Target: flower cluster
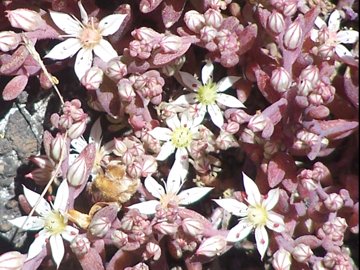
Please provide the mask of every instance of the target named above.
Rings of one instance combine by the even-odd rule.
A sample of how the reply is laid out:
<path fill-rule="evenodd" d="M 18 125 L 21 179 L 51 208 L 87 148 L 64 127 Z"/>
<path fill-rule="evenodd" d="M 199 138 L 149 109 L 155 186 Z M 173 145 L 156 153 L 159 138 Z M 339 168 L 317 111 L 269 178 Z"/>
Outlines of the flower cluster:
<path fill-rule="evenodd" d="M 28 235 L 30 246 L 25 255 L 11 249 L 0 256 L 0 269 L 33 269 L 51 267 L 62 269 L 69 262 L 88 270 L 186 269 L 195 270 L 211 268 L 244 269 L 255 267 L 241 258 L 247 256 L 265 268 L 284 269 L 356 269 L 356 246 L 352 240 L 359 232 L 358 156 L 358 94 L 359 90 L 358 61 L 359 36 L 355 1 L 307 0 L 249 0 L 245 1 L 217 0 L 190 1 L 180 0 L 154 0 L 101 2 L 92 1 L 40 1 L 36 4 L 2 0 L 0 7 L 7 22 L 0 30 L 0 77 L 8 77 L 1 98 L 11 101 L 21 97 L 26 90 L 31 96 L 39 86 L 44 89 L 38 98 L 56 94 L 52 99 L 59 99 L 56 108 L 48 108 L 53 113 L 45 120 L 42 152 L 29 158 L 34 165 L 24 176 L 23 195 L 19 195 L 19 203 L 27 215 L 10 219 L 9 223 L 22 230 L 38 232 L 34 238 Z"/>

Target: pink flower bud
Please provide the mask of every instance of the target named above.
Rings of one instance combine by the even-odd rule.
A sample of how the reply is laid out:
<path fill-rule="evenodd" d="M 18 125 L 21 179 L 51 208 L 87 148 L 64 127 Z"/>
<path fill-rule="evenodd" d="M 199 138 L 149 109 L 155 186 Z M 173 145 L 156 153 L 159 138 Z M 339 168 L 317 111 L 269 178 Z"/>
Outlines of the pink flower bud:
<path fill-rule="evenodd" d="M 273 257 L 272 266 L 273 266 L 275 270 L 290 270 L 291 264 L 291 253 L 286 250 L 282 248 L 278 249 L 273 255 Z"/>
<path fill-rule="evenodd" d="M 87 122 L 86 118 L 85 120 L 73 123 L 68 130 L 68 134 L 69 138 L 74 139 L 79 138 L 84 132 L 86 128 Z"/>
<path fill-rule="evenodd" d="M 116 247 L 120 249 L 128 243 L 128 235 L 125 233 L 119 230 L 114 230 L 111 235 L 111 239 L 113 243 Z"/>
<path fill-rule="evenodd" d="M 11 26 L 13 27 L 22 29 L 26 31 L 34 31 L 42 27 L 47 23 L 42 19 L 40 14 L 34 11 L 28 9 L 22 8 L 18 8 L 20 9 L 10 10 L 6 11 L 6 16 L 10 22 Z"/>
<path fill-rule="evenodd" d="M 146 177 L 156 172 L 157 170 L 157 163 L 155 157 L 149 155 L 145 155 L 143 156 L 139 156 L 138 162 L 140 163 L 141 175 L 142 177 Z"/>
<path fill-rule="evenodd" d="M 344 204 L 344 202 L 342 198 L 339 194 L 333 193 L 331 193 L 326 199 L 324 202 L 325 206 L 331 211 L 337 211 L 342 208 L 342 207 Z"/>
<path fill-rule="evenodd" d="M 127 79 L 121 79 L 117 85 L 119 94 L 121 99 L 124 101 L 129 102 L 133 100 L 133 99 L 136 95 L 131 82 Z"/>
<path fill-rule="evenodd" d="M 132 178 L 136 179 L 141 177 L 141 171 L 142 173 L 141 166 L 138 162 L 131 162 L 127 164 L 127 168 L 126 170 L 129 176 Z"/>
<path fill-rule="evenodd" d="M 290 16 L 294 15 L 297 11 L 297 1 L 294 3 L 285 3 L 285 6 L 283 8 L 283 14 L 286 16 Z"/>
<path fill-rule="evenodd" d="M 335 47 L 331 44 L 325 43 L 321 45 L 320 45 L 318 49 L 318 55 L 325 60 L 327 60 L 331 59 L 334 54 L 335 50 Z"/>
<path fill-rule="evenodd" d="M 310 93 L 313 88 L 313 85 L 311 81 L 305 79 L 303 80 L 302 80 L 297 84 L 298 88 L 298 92 L 297 90 L 298 95 L 305 96 L 305 97 Z"/>
<path fill-rule="evenodd" d="M 151 258 L 155 261 L 159 259 L 161 255 L 161 249 L 159 245 L 152 242 L 148 242 L 150 243 L 147 243 L 145 253 L 144 251 L 143 256 L 144 260 L 149 260 Z"/>
<path fill-rule="evenodd" d="M 325 256 L 323 260 L 323 262 L 324 266 L 330 269 L 332 269 L 334 266 L 337 260 L 337 255 L 333 252 L 328 252 Z"/>
<path fill-rule="evenodd" d="M 299 22 L 296 21 L 289 25 L 289 26 L 284 35 L 283 40 L 285 47 L 290 50 L 294 50 L 299 47 L 302 41 L 302 37 L 303 33 L 300 25 Z"/>
<path fill-rule="evenodd" d="M 186 12 L 184 16 L 184 21 L 187 27 L 192 31 L 196 33 L 199 33 L 201 28 L 205 25 L 205 19 L 203 15 L 198 12 L 194 10 L 189 10 L 191 11 Z"/>
<path fill-rule="evenodd" d="M 106 234 L 109 230 L 111 225 L 109 218 L 105 217 L 99 217 L 101 218 L 93 219 L 89 225 L 89 232 L 94 236 L 100 238 L 106 235 Z"/>
<path fill-rule="evenodd" d="M 113 140 L 114 142 L 114 146 L 113 153 L 118 156 L 120 157 L 123 156 L 128 149 L 126 145 L 122 140 L 115 138 Z"/>
<path fill-rule="evenodd" d="M 67 148 L 67 146 L 66 141 L 62 134 L 58 133 L 57 133 L 55 138 L 52 141 L 50 147 L 50 154 L 52 159 L 57 162 L 59 161 L 61 156 L 64 160 Z"/>
<path fill-rule="evenodd" d="M 191 236 L 195 236 L 202 235 L 203 233 L 204 227 L 202 223 L 195 219 L 191 218 L 185 218 L 182 222 L 182 227 L 185 233 L 191 235 Z"/>
<path fill-rule="evenodd" d="M 301 263 L 307 263 L 312 255 L 314 254 L 309 246 L 302 243 L 301 243 L 297 245 L 292 252 L 292 255 L 295 260 Z"/>
<path fill-rule="evenodd" d="M 209 257 L 213 257 L 219 255 L 220 255 L 225 251 L 226 245 L 227 244 L 226 240 L 223 236 L 219 235 L 217 235 L 206 239 L 206 240 L 202 242 L 196 252 L 197 255 L 203 255 Z"/>
<path fill-rule="evenodd" d="M 276 34 L 277 34 L 281 33 L 284 29 L 285 27 L 285 23 L 283 15 L 281 13 L 274 11 L 273 11 L 268 18 L 268 26 L 270 30 Z"/>
<path fill-rule="evenodd" d="M 217 30 L 211 26 L 204 26 L 200 31 L 200 36 L 201 40 L 205 42 L 209 42 L 213 40 L 216 36 L 217 34 Z"/>
<path fill-rule="evenodd" d="M 323 104 L 324 103 L 322 98 L 321 95 L 314 93 L 310 93 L 308 97 L 308 99 L 309 103 L 315 106 L 318 106 Z"/>
<path fill-rule="evenodd" d="M 87 180 L 86 177 L 87 168 L 86 163 L 86 156 L 84 155 L 79 155 L 75 160 L 73 164 L 70 165 L 67 172 L 67 180 L 69 184 L 76 187 L 81 185 Z"/>
<path fill-rule="evenodd" d="M 231 121 L 225 126 L 225 129 L 228 133 L 233 134 L 237 133 L 238 132 L 240 127 L 239 123 Z"/>
<path fill-rule="evenodd" d="M 272 75 L 270 80 L 271 84 L 275 90 L 281 93 L 286 91 L 290 88 L 292 81 L 292 80 L 288 72 L 282 67 L 278 67 L 272 71 Z"/>
<path fill-rule="evenodd" d="M 304 188 L 309 191 L 313 191 L 317 189 L 318 185 L 318 183 L 312 179 L 306 178 L 307 179 L 303 179 L 301 183 Z"/>
<path fill-rule="evenodd" d="M 5 270 L 19 270 L 23 269 L 23 267 L 26 257 L 26 255 L 19 253 L 21 252 L 15 251 L 11 251 L 9 252 L 3 253 L 0 257 L 0 269 Z"/>
<path fill-rule="evenodd" d="M 155 225 L 154 224 L 154 229 L 155 229 L 161 233 L 162 234 L 167 235 L 171 235 L 175 234 L 178 230 L 178 225 L 173 223 L 166 222 L 162 222 Z"/>
<path fill-rule="evenodd" d="M 67 114 L 64 114 L 60 116 L 57 121 L 57 127 L 62 130 L 66 130 L 70 128 L 73 123 L 73 120 L 71 116 Z"/>
<path fill-rule="evenodd" d="M 131 35 L 140 41 L 144 41 L 147 43 L 153 43 L 161 38 L 161 34 L 150 28 L 146 27 L 141 27 L 141 28 L 133 30 L 131 33 Z"/>
<path fill-rule="evenodd" d="M 94 66 L 89 69 L 81 79 L 81 84 L 88 90 L 95 90 L 99 88 L 103 80 L 103 76 L 104 72 L 98 67 Z"/>
<path fill-rule="evenodd" d="M 340 217 L 336 217 L 333 221 L 332 224 L 336 230 L 337 230 L 341 232 L 345 232 L 348 226 L 348 225 L 345 219 Z"/>
<path fill-rule="evenodd" d="M 302 80 L 306 80 L 310 81 L 313 86 L 317 84 L 319 82 L 319 78 L 320 76 L 318 67 L 313 65 L 310 65 L 303 69 L 299 77 Z"/>
<path fill-rule="evenodd" d="M 211 26 L 214 28 L 219 28 L 221 25 L 223 21 L 223 17 L 221 13 L 218 10 L 210 8 L 204 14 L 205 21 L 206 25 Z"/>
<path fill-rule="evenodd" d="M 318 30 L 317 40 L 315 40 L 321 44 L 325 43 L 329 40 L 330 36 L 330 32 L 328 28 L 328 27 L 325 26 Z"/>
<path fill-rule="evenodd" d="M 269 119 L 266 117 L 261 113 L 256 113 L 250 120 L 248 124 L 248 127 L 251 131 L 256 132 L 262 131 L 266 126 L 268 123 Z"/>
<path fill-rule="evenodd" d="M 47 156 L 43 155 L 39 156 L 31 156 L 29 159 L 39 167 L 43 169 L 48 169 L 52 170 L 53 168 L 53 164 Z"/>
<path fill-rule="evenodd" d="M 29 173 L 24 176 L 30 178 L 37 184 L 41 186 L 43 186 L 47 184 L 53 175 L 53 171 L 48 169 L 46 169 L 38 168 Z"/>
<path fill-rule="evenodd" d="M 170 34 L 171 35 L 165 35 L 165 36 L 161 38 L 160 43 L 159 42 L 160 47 L 164 53 L 174 53 L 178 51 L 182 45 L 182 39 L 178 36 Z"/>
<path fill-rule="evenodd" d="M 21 40 L 20 36 L 16 33 L 12 31 L 3 31 L 1 32 L 0 33 L 0 50 L 4 52 L 7 52 L 16 48 L 19 44 Z"/>
<path fill-rule="evenodd" d="M 107 67 L 105 71 L 106 75 L 115 81 L 119 81 L 121 79 L 126 75 L 127 75 L 127 66 L 117 58 L 111 60 L 110 61 L 107 65 Z"/>
<path fill-rule="evenodd" d="M 88 253 L 90 249 L 90 242 L 87 237 L 81 236 L 76 236 L 72 242 L 70 243 L 70 247 L 73 252 L 74 253 L 75 253 L 77 257 L 81 257 Z"/>

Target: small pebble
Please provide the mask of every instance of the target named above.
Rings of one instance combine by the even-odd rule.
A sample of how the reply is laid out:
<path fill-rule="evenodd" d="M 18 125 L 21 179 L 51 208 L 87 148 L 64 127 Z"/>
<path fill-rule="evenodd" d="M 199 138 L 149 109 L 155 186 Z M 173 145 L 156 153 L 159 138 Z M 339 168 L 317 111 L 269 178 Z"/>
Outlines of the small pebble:
<path fill-rule="evenodd" d="M 4 222 L 6 223 L 0 223 L 0 232 L 5 233 L 11 230 L 12 226 L 9 222 Z"/>
<path fill-rule="evenodd" d="M 9 209 L 13 209 L 17 207 L 18 206 L 18 202 L 16 200 L 12 199 L 13 200 L 9 200 L 5 205 L 6 208 Z"/>

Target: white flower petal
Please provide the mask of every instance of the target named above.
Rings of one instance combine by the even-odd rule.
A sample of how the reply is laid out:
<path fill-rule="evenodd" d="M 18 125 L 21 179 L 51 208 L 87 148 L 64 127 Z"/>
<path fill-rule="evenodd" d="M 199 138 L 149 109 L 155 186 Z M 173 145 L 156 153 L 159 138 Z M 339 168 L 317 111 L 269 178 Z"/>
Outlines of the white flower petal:
<path fill-rule="evenodd" d="M 83 150 L 88 144 L 85 139 L 81 136 L 79 137 L 71 140 L 71 145 L 77 153 L 81 153 Z M 71 164 L 73 163 L 68 163 Z"/>
<path fill-rule="evenodd" d="M 359 38 L 359 32 L 354 30 L 342 30 L 344 31 L 339 31 L 336 36 L 337 37 L 337 41 L 341 43 L 348 44 L 352 44 L 356 42 Z"/>
<path fill-rule="evenodd" d="M 318 16 L 315 20 L 314 24 L 320 29 L 321 28 L 324 26 L 327 26 L 325 21 L 323 20 L 319 17 Z"/>
<path fill-rule="evenodd" d="M 155 128 L 149 132 L 149 134 L 158 140 L 163 141 L 169 141 L 171 138 L 172 131 L 168 128 L 161 127 L 157 127 Z"/>
<path fill-rule="evenodd" d="M 204 187 L 195 187 L 180 192 L 177 197 L 179 198 L 179 204 L 182 205 L 188 205 L 193 203 L 199 200 L 212 190 L 214 188 Z"/>
<path fill-rule="evenodd" d="M 214 67 L 211 61 L 207 61 L 205 65 L 204 65 L 202 69 L 201 74 L 202 81 L 204 85 L 210 81 L 211 79 L 212 81 L 212 76 L 214 68 Z"/>
<path fill-rule="evenodd" d="M 312 41 L 317 42 L 318 40 L 319 32 L 320 31 L 316 29 L 312 29 L 310 32 L 310 37 Z"/>
<path fill-rule="evenodd" d="M 65 252 L 63 240 L 60 234 L 55 234 L 57 235 L 52 235 L 49 240 L 50 240 L 50 244 L 52 256 L 58 269 L 59 267 L 59 266 L 64 256 Z"/>
<path fill-rule="evenodd" d="M 229 198 L 225 198 L 227 199 L 218 199 L 214 200 L 217 204 L 233 215 L 243 217 L 247 216 L 247 212 L 248 208 L 245 204 L 235 199 Z"/>
<path fill-rule="evenodd" d="M 37 193 L 32 191 L 33 190 L 28 189 L 24 186 L 23 185 L 24 193 L 24 194 L 27 200 L 31 207 L 34 207 L 39 199 L 39 203 L 36 207 L 35 211 L 42 216 L 51 211 L 51 208 L 48 202 Z"/>
<path fill-rule="evenodd" d="M 103 40 L 100 40 L 99 44 L 94 47 L 94 53 L 105 62 L 107 63 L 108 62 L 112 59 L 118 56 L 117 52 L 114 49 L 110 43 L 106 40 L 102 39 Z"/>
<path fill-rule="evenodd" d="M 82 1 L 78 1 L 78 5 L 80 12 L 81 19 L 83 24 L 87 24 L 89 20 L 88 15 L 86 11 L 81 2 Z"/>
<path fill-rule="evenodd" d="M 177 115 L 174 115 L 174 116 L 167 118 L 166 121 L 167 126 L 173 131 L 177 128 L 181 126 L 180 121 Z"/>
<path fill-rule="evenodd" d="M 159 199 L 165 194 L 165 190 L 164 189 L 153 177 L 149 176 L 145 179 L 144 183 L 145 187 L 155 198 Z"/>
<path fill-rule="evenodd" d="M 220 92 L 217 96 L 216 101 L 228 107 L 233 108 L 245 108 L 244 104 L 238 99 L 236 97 L 229 95 L 221 93 Z"/>
<path fill-rule="evenodd" d="M 340 25 L 341 17 L 339 10 L 337 10 L 335 9 L 331 14 L 328 21 L 328 28 L 330 31 L 331 32 L 336 32 L 340 29 Z"/>
<path fill-rule="evenodd" d="M 45 58 L 49 58 L 57 60 L 62 60 L 71 57 L 75 54 L 76 54 L 78 50 L 82 47 L 81 44 L 78 39 L 74 38 L 69 38 L 55 46 L 46 56 L 45 54 Z"/>
<path fill-rule="evenodd" d="M 217 83 L 217 88 L 218 86 L 217 92 L 223 92 L 232 86 L 234 83 L 240 79 L 240 77 L 234 76 L 229 76 L 222 79 Z"/>
<path fill-rule="evenodd" d="M 212 121 L 218 128 L 222 129 L 224 122 L 223 116 L 221 111 L 217 104 L 210 104 L 212 105 L 208 105 L 207 108 L 208 111 Z"/>
<path fill-rule="evenodd" d="M 205 115 L 207 111 L 206 109 L 206 105 L 200 104 L 196 104 L 197 108 L 198 109 L 197 114 L 194 115 L 193 122 L 193 126 L 197 126 L 201 124 L 203 122 Z"/>
<path fill-rule="evenodd" d="M 79 231 L 79 230 L 71 226 L 67 225 L 64 230 L 61 234 L 62 238 L 69 242 L 70 242 L 78 235 Z"/>
<path fill-rule="evenodd" d="M 78 53 L 76 58 L 75 65 L 74 69 L 77 76 L 80 81 L 87 71 L 91 68 L 93 59 L 92 51 L 90 50 L 81 49 Z"/>
<path fill-rule="evenodd" d="M 181 180 L 182 181 L 184 181 L 188 172 L 189 164 L 189 159 L 187 149 L 183 148 L 180 148 L 179 150 L 178 148 L 175 154 L 175 160 L 173 165 L 174 171 L 176 171 L 178 173 Z"/>
<path fill-rule="evenodd" d="M 249 235 L 253 228 L 253 226 L 246 220 L 248 219 L 242 219 L 244 220 L 240 220 L 240 222 L 230 230 L 227 236 L 226 240 L 230 242 L 237 242 L 245 238 Z"/>
<path fill-rule="evenodd" d="M 255 206 L 259 206 L 261 201 L 261 195 L 259 190 L 257 186 L 254 181 L 250 178 L 244 173 L 243 174 L 243 184 L 244 182 L 245 191 L 247 195 L 247 200 L 250 205 Z"/>
<path fill-rule="evenodd" d="M 50 15 L 52 19 L 56 25 L 58 27 L 67 34 L 73 35 L 77 36 L 82 30 L 82 26 L 80 22 L 76 20 L 71 16 L 67 14 L 59 12 L 54 11 L 50 11 Z"/>
<path fill-rule="evenodd" d="M 269 191 L 267 196 L 263 202 L 263 207 L 264 205 L 265 209 L 269 211 L 270 210 L 274 208 L 277 203 L 279 199 L 279 195 L 280 195 L 279 189 L 273 189 Z"/>
<path fill-rule="evenodd" d="M 183 82 L 187 88 L 188 88 L 196 92 L 201 85 L 202 87 L 202 83 L 196 79 L 195 80 L 194 76 L 186 72 L 182 72 L 180 71 L 179 73 Z"/>
<path fill-rule="evenodd" d="M 156 213 L 156 208 L 160 203 L 159 201 L 155 200 L 149 200 L 151 201 L 147 201 L 140 203 L 129 206 L 128 208 L 133 209 L 138 209 L 142 214 L 151 215 Z"/>
<path fill-rule="evenodd" d="M 171 141 L 167 141 L 169 142 L 165 142 L 162 146 L 160 152 L 156 158 L 158 160 L 162 161 L 166 159 L 168 157 L 175 151 L 175 147 L 172 143 Z"/>
<path fill-rule="evenodd" d="M 40 233 L 45 231 L 41 231 L 35 238 L 35 239 L 31 245 L 30 245 L 26 260 L 29 260 L 37 256 L 42 250 L 45 246 L 47 241 L 46 240 L 48 237 L 46 233 Z"/>
<path fill-rule="evenodd" d="M 195 93 L 189 93 L 191 94 L 187 94 L 179 96 L 176 100 L 172 102 L 172 104 L 181 105 L 186 105 L 193 104 L 197 102 L 197 94 Z"/>
<path fill-rule="evenodd" d="M 343 45 L 339 44 L 335 47 L 335 51 L 337 55 L 341 58 L 345 56 L 352 57 L 352 53 Z"/>
<path fill-rule="evenodd" d="M 100 117 L 95 121 L 95 122 L 92 127 L 90 133 L 89 139 L 89 143 L 94 143 L 96 144 L 96 148 L 99 149 L 101 143 L 102 137 L 102 131 Z"/>
<path fill-rule="evenodd" d="M 269 212 L 268 213 L 268 218 L 266 224 L 267 227 L 272 230 L 276 232 L 283 232 L 285 229 L 285 224 L 283 219 L 284 218 L 279 215 L 271 211 Z"/>
<path fill-rule="evenodd" d="M 181 188 L 182 182 L 181 173 L 179 173 L 178 165 L 179 164 L 175 162 L 170 170 L 169 174 L 167 178 L 166 185 L 166 193 L 170 193 L 177 194 L 180 188 Z M 180 170 L 182 169 L 181 167 Z"/>
<path fill-rule="evenodd" d="M 103 18 L 99 23 L 99 27 L 102 36 L 106 36 L 114 34 L 120 27 L 127 15 L 128 14 L 113 14 Z"/>
<path fill-rule="evenodd" d="M 54 201 L 54 209 L 58 210 L 63 213 L 67 210 L 69 194 L 69 188 L 68 184 L 66 180 L 63 180 L 59 186 L 57 192 L 56 197 Z"/>
<path fill-rule="evenodd" d="M 44 222 L 43 218 L 35 216 L 27 217 L 29 216 L 23 216 L 7 221 L 9 222 L 13 225 L 24 230 L 39 230 L 43 228 L 44 226 Z M 24 224 L 25 220 L 27 222 Z"/>
<path fill-rule="evenodd" d="M 267 249 L 269 243 L 269 239 L 268 234 L 264 226 L 258 226 L 255 230 L 255 238 L 256 240 L 257 248 L 261 256 L 261 260 L 262 260 L 264 256 Z"/>

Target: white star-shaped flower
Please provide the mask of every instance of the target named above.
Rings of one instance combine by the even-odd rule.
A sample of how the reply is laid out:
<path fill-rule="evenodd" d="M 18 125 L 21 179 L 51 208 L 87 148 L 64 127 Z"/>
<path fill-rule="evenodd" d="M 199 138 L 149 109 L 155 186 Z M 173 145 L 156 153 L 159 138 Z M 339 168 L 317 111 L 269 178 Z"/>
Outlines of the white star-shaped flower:
<path fill-rule="evenodd" d="M 175 162 L 173 166 L 176 168 L 182 180 L 184 179 L 188 171 L 189 158 L 188 153 L 190 150 L 191 143 L 194 138 L 196 138 L 198 131 L 198 124 L 194 124 L 194 122 L 186 114 L 182 114 L 180 121 L 177 115 L 172 116 L 166 119 L 166 123 L 169 128 L 161 127 L 156 127 L 148 133 L 155 138 L 161 141 L 165 141 L 161 148 L 160 152 L 156 158 L 158 160 L 163 161 L 173 153 L 176 151 L 175 156 Z"/>
<path fill-rule="evenodd" d="M 67 225 L 67 218 L 66 213 L 69 194 L 69 189 L 67 181 L 63 181 L 58 188 L 57 194 L 53 205 L 48 202 L 38 194 L 28 189 L 24 185 L 24 194 L 31 207 L 35 207 L 37 201 L 40 197 L 40 202 L 36 207 L 35 212 L 39 214 L 39 216 L 24 216 L 8 221 L 16 226 L 25 230 L 35 231 L 40 230 L 34 241 L 30 246 L 27 257 L 28 261 L 39 254 L 47 243 L 49 242 L 51 248 L 52 256 L 58 268 L 65 254 L 63 239 L 71 242 L 78 233 L 77 229 L 71 226 Z"/>
<path fill-rule="evenodd" d="M 59 12 L 50 11 L 50 15 L 55 24 L 63 31 L 67 34 L 62 36 L 68 38 L 54 47 L 45 57 L 58 60 L 62 60 L 74 55 L 78 52 L 76 59 L 74 68 L 79 81 L 90 68 L 91 68 L 93 59 L 93 52 L 106 63 L 119 55 L 117 53 L 113 48 L 111 44 L 102 37 L 108 36 L 116 32 L 119 28 L 127 15 L 125 14 L 113 14 L 105 17 L 97 23 L 94 18 L 88 16 L 81 2 L 79 0 L 78 4 L 80 11 L 82 22 L 81 22 L 74 16 Z"/>
<path fill-rule="evenodd" d="M 347 44 L 352 44 L 356 42 L 359 38 L 359 32 L 355 30 L 340 30 L 341 15 L 339 10 L 334 10 L 329 17 L 328 24 L 323 20 L 319 17 L 316 17 L 315 24 L 319 30 L 315 29 L 311 29 L 311 39 L 316 42 L 318 42 L 324 46 L 328 46 L 332 51 L 332 53 L 336 53 L 340 58 L 344 56 L 352 56 L 352 53 L 343 45 L 340 43 Z"/>
<path fill-rule="evenodd" d="M 236 216 L 242 217 L 237 225 L 230 230 L 227 236 L 227 241 L 232 242 L 236 242 L 241 240 L 248 236 L 254 227 L 255 229 L 255 236 L 258 250 L 261 256 L 261 260 L 263 258 L 269 243 L 269 239 L 268 234 L 265 228 L 266 227 L 276 232 L 280 232 L 284 231 L 285 227 L 284 221 L 282 217 L 271 210 L 274 208 L 278 201 L 279 197 L 279 189 L 271 189 L 266 197 L 261 196 L 258 188 L 252 179 L 243 173 L 244 185 L 247 198 L 247 205 L 235 199 L 228 198 L 228 199 L 213 200 L 227 211 Z"/>
<path fill-rule="evenodd" d="M 224 122 L 223 115 L 221 110 L 217 103 L 232 108 L 243 108 L 245 107 L 242 102 L 233 96 L 222 93 L 233 85 L 241 77 L 233 76 L 229 76 L 222 79 L 217 83 L 214 83 L 212 76 L 214 68 L 213 64 L 208 61 L 202 69 L 201 73 L 202 83 L 192 75 L 186 72 L 179 72 L 182 80 L 186 87 L 194 91 L 196 93 L 185 94 L 176 99 L 173 103 L 179 105 L 192 105 L 196 111 L 194 122 L 196 124 L 200 124 L 203 120 L 206 112 L 208 112 L 214 124 L 221 129 Z"/>
<path fill-rule="evenodd" d="M 164 182 L 165 188 L 161 185 L 151 176 L 149 176 L 145 179 L 144 184 L 146 188 L 157 200 L 153 200 L 147 201 L 132 205 L 128 208 L 133 208 L 138 209 L 141 213 L 149 215 L 154 214 L 158 205 L 160 205 L 164 208 L 166 208 L 170 202 L 175 203 L 180 206 L 185 206 L 193 203 L 199 200 L 214 188 L 206 187 L 195 187 L 179 192 L 184 182 L 181 178 L 175 166 L 173 166 L 170 171 L 166 183 Z"/>

